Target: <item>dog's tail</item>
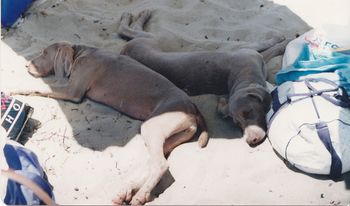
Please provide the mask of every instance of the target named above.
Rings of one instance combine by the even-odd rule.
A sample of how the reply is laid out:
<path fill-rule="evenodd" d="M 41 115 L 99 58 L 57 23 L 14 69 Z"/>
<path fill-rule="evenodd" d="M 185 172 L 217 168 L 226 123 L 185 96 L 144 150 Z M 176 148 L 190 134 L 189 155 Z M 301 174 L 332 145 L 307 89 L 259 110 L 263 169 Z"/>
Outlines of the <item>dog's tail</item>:
<path fill-rule="evenodd" d="M 198 138 L 198 143 L 201 148 L 205 147 L 207 144 L 209 140 L 209 137 L 206 123 L 204 118 L 196 106 L 197 113 L 196 118 L 196 120 L 198 127 L 201 131 L 201 132 Z"/>

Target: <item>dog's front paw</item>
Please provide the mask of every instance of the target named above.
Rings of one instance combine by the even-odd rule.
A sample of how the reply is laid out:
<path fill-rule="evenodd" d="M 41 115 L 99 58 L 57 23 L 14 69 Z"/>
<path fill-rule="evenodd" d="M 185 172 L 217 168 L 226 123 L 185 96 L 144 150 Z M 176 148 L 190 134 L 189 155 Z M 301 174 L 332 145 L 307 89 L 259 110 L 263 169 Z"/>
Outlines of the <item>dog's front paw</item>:
<path fill-rule="evenodd" d="M 10 96 L 20 95 L 27 96 L 31 95 L 31 94 L 35 92 L 23 91 L 12 91 L 8 93 Z"/>
<path fill-rule="evenodd" d="M 217 111 L 219 115 L 223 118 L 225 118 L 229 117 L 229 113 L 228 104 L 227 100 L 224 98 L 219 98 L 218 102 L 217 103 Z"/>

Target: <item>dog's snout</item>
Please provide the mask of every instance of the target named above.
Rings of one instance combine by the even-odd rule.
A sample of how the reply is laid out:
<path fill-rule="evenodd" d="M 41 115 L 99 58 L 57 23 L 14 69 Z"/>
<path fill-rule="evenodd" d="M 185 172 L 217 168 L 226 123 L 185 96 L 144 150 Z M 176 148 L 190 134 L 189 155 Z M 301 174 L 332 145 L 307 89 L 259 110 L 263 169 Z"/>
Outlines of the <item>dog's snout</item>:
<path fill-rule="evenodd" d="M 40 74 L 36 67 L 33 63 L 34 62 L 30 61 L 24 66 L 27 68 L 28 73 L 35 77 L 39 77 L 42 76 L 41 72 Z"/>
<path fill-rule="evenodd" d="M 259 127 L 254 125 L 250 125 L 244 129 L 244 135 L 248 144 L 251 146 L 255 146 L 261 143 L 265 139 L 266 133 L 263 129 Z"/>

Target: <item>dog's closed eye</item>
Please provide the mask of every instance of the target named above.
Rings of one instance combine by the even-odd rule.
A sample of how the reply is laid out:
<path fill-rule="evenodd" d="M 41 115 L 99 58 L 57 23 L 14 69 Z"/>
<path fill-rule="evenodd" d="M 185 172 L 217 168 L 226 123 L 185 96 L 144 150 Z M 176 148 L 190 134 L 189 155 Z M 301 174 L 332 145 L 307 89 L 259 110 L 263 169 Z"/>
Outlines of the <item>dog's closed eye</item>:
<path fill-rule="evenodd" d="M 250 118 L 252 111 L 253 113 L 252 109 L 246 109 L 248 110 L 243 110 L 238 114 L 240 119 L 244 120 L 249 119 L 249 116 Z"/>

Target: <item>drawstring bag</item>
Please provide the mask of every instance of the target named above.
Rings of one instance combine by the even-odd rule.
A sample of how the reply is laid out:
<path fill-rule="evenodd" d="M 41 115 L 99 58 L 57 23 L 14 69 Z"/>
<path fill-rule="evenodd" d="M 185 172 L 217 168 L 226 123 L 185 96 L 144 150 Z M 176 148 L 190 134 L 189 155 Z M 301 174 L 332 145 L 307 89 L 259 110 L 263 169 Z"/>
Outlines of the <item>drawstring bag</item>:
<path fill-rule="evenodd" d="M 341 178 L 341 174 L 350 170 L 350 100 L 346 90 L 335 83 L 327 79 L 310 78 L 294 82 L 288 81 L 282 84 L 273 90 L 271 94 L 273 100 L 272 107 L 267 116 L 268 128 L 268 137 L 273 147 L 277 152 L 282 157 L 297 168 L 308 173 L 329 175 L 333 179 Z"/>
<path fill-rule="evenodd" d="M 48 181 L 46 176 L 42 168 L 39 163 L 36 155 L 31 151 L 24 147 L 11 144 L 5 144 L 3 148 L 3 155 L 4 153 L 6 163 L 10 169 L 15 173 L 29 180 L 35 184 L 49 196 L 48 198 L 54 199 L 53 188 Z M 25 186 L 9 178 L 6 185 L 0 185 L 0 187 L 6 187 L 5 192 L 6 190 L 5 196 L 1 198 L 3 202 L 8 205 L 43 205 L 44 203 L 32 190 Z M 5 162 L 0 162 L 2 169 Z"/>

